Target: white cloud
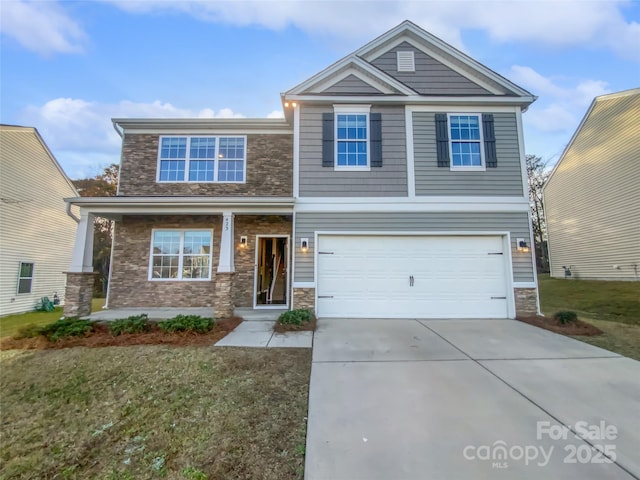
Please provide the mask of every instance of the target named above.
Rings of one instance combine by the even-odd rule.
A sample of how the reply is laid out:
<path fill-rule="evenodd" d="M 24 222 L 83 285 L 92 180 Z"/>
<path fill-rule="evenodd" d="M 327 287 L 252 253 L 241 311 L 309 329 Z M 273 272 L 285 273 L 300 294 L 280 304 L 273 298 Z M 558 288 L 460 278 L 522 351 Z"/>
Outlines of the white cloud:
<path fill-rule="evenodd" d="M 284 112 L 281 110 L 274 110 L 268 114 L 266 118 L 273 119 L 277 119 L 284 118 Z"/>
<path fill-rule="evenodd" d="M 56 2 L 44 1 L 37 2 L 18 0 L 5 0 L 1 2 L 0 31 L 3 36 L 12 38 L 23 47 L 27 49 L 43 55 L 50 55 L 56 53 L 78 53 L 83 51 L 82 46 L 86 39 L 86 35 L 82 29 Z"/>
<path fill-rule="evenodd" d="M 125 100 L 115 104 L 109 104 L 70 98 L 56 98 L 40 106 L 28 106 L 22 114 L 23 123 L 37 128 L 64 168 L 70 178 L 80 178 L 86 176 L 92 176 L 102 167 L 119 160 L 121 140 L 112 125 L 111 118 L 240 118 L 244 116 L 226 107 L 217 111 L 207 108 L 197 111 L 176 107 L 171 104 L 158 101 L 150 103 L 138 103 Z"/>
<path fill-rule="evenodd" d="M 142 0 L 134 2 L 126 0 L 101 0 L 133 13 L 145 13 L 159 11 L 175 11 L 189 14 L 202 20 L 241 26 L 258 25 L 277 31 L 291 25 L 312 33 L 341 38 L 348 38 L 360 41 L 369 39 L 406 19 L 410 19 L 429 31 L 456 46 L 461 47 L 461 31 L 465 29 L 484 30 L 494 41 L 502 43 L 517 41 L 555 46 L 589 46 L 609 49 L 624 58 L 640 61 L 640 24 L 624 19 L 622 10 L 629 0 L 599 0 L 586 2 L 578 0 L 551 1 L 539 0 L 480 1 L 407 1 L 397 0 L 371 1 L 366 3 L 366 15 L 362 15 L 365 3 L 356 1 L 346 2 L 289 0 L 274 2 L 243 0 L 216 2 L 201 0 Z"/>

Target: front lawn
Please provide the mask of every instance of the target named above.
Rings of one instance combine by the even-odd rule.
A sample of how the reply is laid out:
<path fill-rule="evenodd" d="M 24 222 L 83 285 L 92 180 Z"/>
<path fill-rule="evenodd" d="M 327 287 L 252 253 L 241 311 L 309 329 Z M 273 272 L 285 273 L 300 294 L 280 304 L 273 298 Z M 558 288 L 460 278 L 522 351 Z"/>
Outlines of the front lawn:
<path fill-rule="evenodd" d="M 539 284 L 541 308 L 545 316 L 552 316 L 555 312 L 563 310 L 574 310 L 582 320 L 589 322 L 604 332 L 603 335 L 591 337 L 574 337 L 580 340 L 623 355 L 640 360 L 640 282 L 593 281 L 587 280 L 570 280 L 550 278 L 549 275 L 539 275 Z"/>
<path fill-rule="evenodd" d="M 174 479 L 303 479 L 305 436 L 311 349 L 255 349 L 196 347 L 135 346 L 92 349 L 80 348 L 3 355 L 0 365 L 1 417 L 0 478 L 131 479 L 169 478 Z"/>
<path fill-rule="evenodd" d="M 34 311 L 0 317 L 0 338 L 5 337 L 12 336 L 17 333 L 20 328 L 29 325 L 43 326 L 54 322 L 62 316 L 62 307 L 56 307 L 54 311 L 49 312 L 39 311 Z M 92 301 L 92 312 L 101 310 L 105 302 L 105 298 L 94 298 Z"/>

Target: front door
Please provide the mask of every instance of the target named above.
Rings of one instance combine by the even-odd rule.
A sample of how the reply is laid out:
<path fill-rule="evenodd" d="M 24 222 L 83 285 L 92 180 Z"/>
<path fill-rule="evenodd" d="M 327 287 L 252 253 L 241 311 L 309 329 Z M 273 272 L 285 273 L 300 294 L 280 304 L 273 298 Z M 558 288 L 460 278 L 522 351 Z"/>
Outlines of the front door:
<path fill-rule="evenodd" d="M 288 306 L 288 236 L 258 236 L 256 244 L 256 261 L 254 307 L 276 307 L 280 308 Z"/>

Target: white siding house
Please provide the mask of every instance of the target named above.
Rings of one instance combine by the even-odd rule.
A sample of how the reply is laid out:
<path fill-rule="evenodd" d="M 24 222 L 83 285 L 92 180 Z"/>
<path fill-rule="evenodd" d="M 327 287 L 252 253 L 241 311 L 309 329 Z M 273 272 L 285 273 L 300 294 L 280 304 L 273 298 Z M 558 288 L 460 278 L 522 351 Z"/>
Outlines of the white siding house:
<path fill-rule="evenodd" d="M 64 273 L 70 265 L 77 223 L 66 212 L 65 197 L 77 197 L 77 192 L 35 128 L 0 125 L 0 315 L 31 311 L 42 296 L 51 298 L 56 294 L 63 300 L 66 278 Z"/>
<path fill-rule="evenodd" d="M 547 224 L 551 277 L 564 277 L 567 271 L 571 271 L 571 278 L 640 281 L 640 122 L 640 88 L 596 97 L 558 163 L 544 189 L 544 200 Z"/>

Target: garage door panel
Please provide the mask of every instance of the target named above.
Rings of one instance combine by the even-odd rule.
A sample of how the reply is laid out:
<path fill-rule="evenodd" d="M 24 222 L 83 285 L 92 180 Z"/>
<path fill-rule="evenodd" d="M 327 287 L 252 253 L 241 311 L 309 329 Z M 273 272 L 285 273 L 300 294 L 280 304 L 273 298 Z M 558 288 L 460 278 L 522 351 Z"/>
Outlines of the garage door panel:
<path fill-rule="evenodd" d="M 422 318 L 481 317 L 503 318 L 507 316 L 507 287 L 505 257 L 502 253 L 502 238 L 498 236 L 453 236 L 449 237 L 429 236 L 319 236 L 317 275 L 318 316 L 343 316 L 389 318 L 400 317 Z M 409 281 L 413 276 L 413 286 Z"/>

